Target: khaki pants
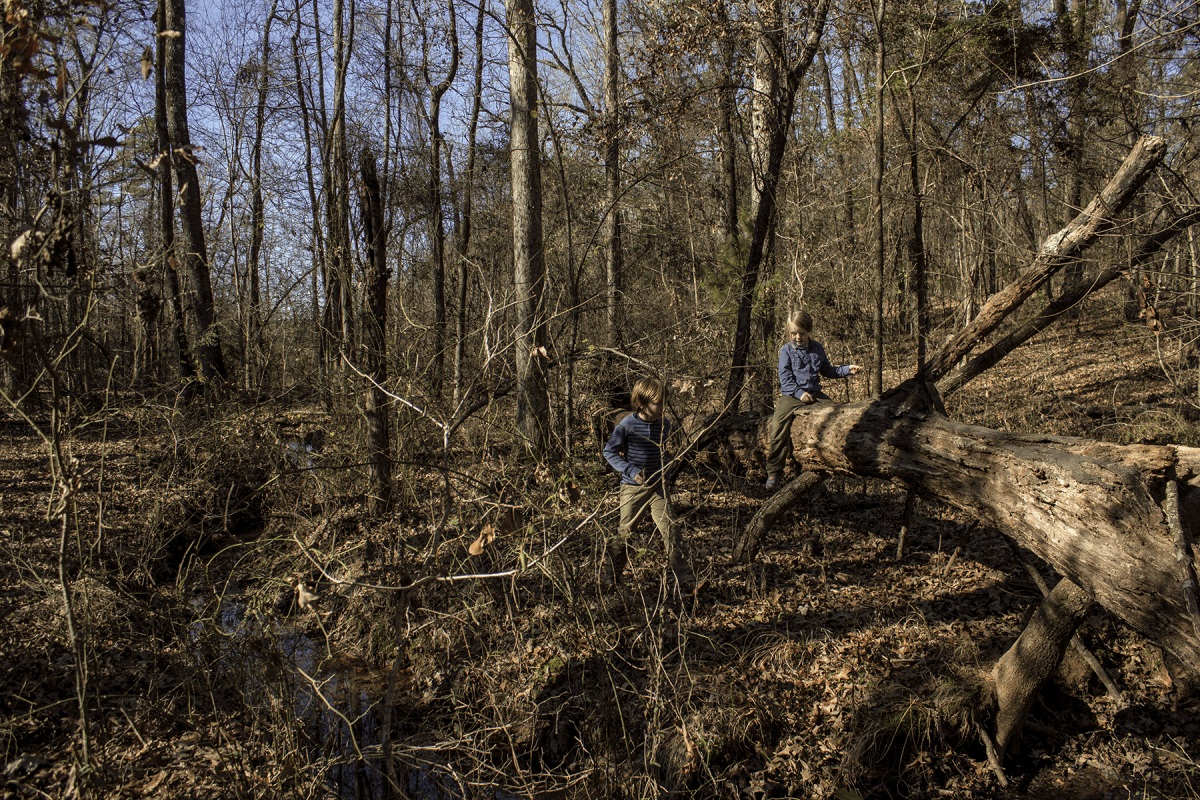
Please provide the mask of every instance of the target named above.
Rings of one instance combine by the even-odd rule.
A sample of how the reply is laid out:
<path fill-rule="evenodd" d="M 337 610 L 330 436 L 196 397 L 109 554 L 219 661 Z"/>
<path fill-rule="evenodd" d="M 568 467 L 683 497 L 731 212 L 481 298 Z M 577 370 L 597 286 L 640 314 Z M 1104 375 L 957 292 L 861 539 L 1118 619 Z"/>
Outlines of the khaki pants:
<path fill-rule="evenodd" d="M 780 396 L 775 408 L 770 425 L 766 469 L 768 477 L 773 476 L 778 477 L 783 474 L 786 462 L 791 427 L 796 409 L 808 406 L 832 402 L 830 398 L 820 391 L 809 392 L 814 398 L 814 403 L 807 404 L 791 396 Z"/>
<path fill-rule="evenodd" d="M 685 583 L 694 583 L 694 576 L 683 551 L 680 537 L 670 504 L 669 494 L 661 481 L 651 486 L 622 484 L 620 488 L 620 523 L 617 536 L 610 540 L 608 547 L 609 558 L 615 577 L 619 578 L 628 560 L 627 545 L 635 524 L 648 508 L 658 530 L 662 536 L 669 567 L 679 581 Z"/>

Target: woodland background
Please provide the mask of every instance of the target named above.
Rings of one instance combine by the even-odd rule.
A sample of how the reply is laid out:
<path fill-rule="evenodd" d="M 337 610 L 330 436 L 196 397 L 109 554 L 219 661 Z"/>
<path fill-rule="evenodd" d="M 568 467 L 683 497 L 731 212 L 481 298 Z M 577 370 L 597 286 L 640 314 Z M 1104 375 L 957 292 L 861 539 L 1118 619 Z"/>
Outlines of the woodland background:
<path fill-rule="evenodd" d="M 6 437 L 0 524 L 4 550 L 5 796 L 232 796 L 413 793 L 613 796 L 876 793 L 911 796 L 997 792 L 974 734 L 972 691 L 946 692 L 946 679 L 980 670 L 1032 601 L 1003 539 L 972 536 L 972 522 L 931 507 L 915 539 L 925 565 L 889 577 L 982 564 L 963 579 L 991 579 L 989 637 L 956 633 L 953 609 L 903 611 L 902 623 L 939 631 L 915 640 L 833 622 L 859 618 L 857 593 L 815 625 L 805 588 L 864 584 L 877 566 L 896 491 L 879 482 L 841 483 L 791 519 L 795 534 L 767 566 L 726 568 L 728 541 L 753 513 L 762 461 L 755 430 L 690 464 L 680 499 L 714 593 L 682 607 L 659 592 L 651 538 L 638 588 L 610 599 L 595 596 L 593 546 L 614 523 L 596 443 L 636 377 L 653 371 L 673 383 L 672 413 L 695 438 L 719 415 L 770 413 L 784 311 L 803 301 L 834 361 L 870 365 L 834 397 L 860 401 L 901 383 L 1072 220 L 1144 135 L 1163 138 L 1167 157 L 1110 230 L 1029 304 L 1060 304 L 1057 346 L 963 393 L 958 418 L 1002 428 L 1195 445 L 1199 271 L 1196 237 L 1197 3 L 860 3 L 439 3 L 26 3 L 4 0 L 0 68 L 0 420 Z M 1113 670 L 1143 665 L 1173 689 L 1174 732 L 1132 732 L 1151 767 L 1104 763 L 1102 792 L 1141 782 L 1194 793 L 1196 724 L 1161 655 L 1103 619 Z M 1050 734 L 1021 768 L 1027 790 L 1071 748 Z M 826 516 L 880 512 L 854 531 L 826 527 Z M 1059 721 L 1063 730 L 1104 728 L 1093 709 Z M 873 657 L 918 673 L 889 682 L 870 669 Z M 1107 365 L 1082 384 L 1065 377 L 1090 361 Z M 830 557 L 865 547 L 864 559 L 833 568 Z"/>

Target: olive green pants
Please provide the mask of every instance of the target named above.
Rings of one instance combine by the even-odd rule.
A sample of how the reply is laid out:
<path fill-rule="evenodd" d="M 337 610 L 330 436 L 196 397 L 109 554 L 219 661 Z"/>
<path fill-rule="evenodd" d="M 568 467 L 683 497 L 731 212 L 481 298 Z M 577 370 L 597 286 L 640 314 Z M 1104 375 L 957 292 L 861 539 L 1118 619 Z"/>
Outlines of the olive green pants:
<path fill-rule="evenodd" d="M 766 470 L 768 477 L 782 475 L 785 469 L 790 433 L 795 411 L 800 408 L 832 402 L 830 398 L 819 390 L 809 392 L 815 399 L 810 405 L 790 396 L 780 396 L 776 404 L 770 425 Z"/>
<path fill-rule="evenodd" d="M 615 580 L 619 579 L 628 560 L 627 545 L 635 525 L 648 508 L 656 526 L 662 537 L 669 568 L 681 583 L 694 583 L 693 573 L 684 553 L 677 523 L 674 518 L 668 493 L 661 481 L 651 485 L 640 485 L 622 484 L 620 488 L 620 522 L 617 536 L 609 541 L 608 553 Z"/>

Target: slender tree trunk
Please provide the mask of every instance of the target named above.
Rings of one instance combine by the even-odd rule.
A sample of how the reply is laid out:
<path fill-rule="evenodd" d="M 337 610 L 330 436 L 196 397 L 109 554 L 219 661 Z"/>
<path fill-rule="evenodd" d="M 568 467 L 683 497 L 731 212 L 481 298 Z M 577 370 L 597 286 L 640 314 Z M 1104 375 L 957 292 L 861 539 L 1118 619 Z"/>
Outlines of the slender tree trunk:
<path fill-rule="evenodd" d="M 445 244 L 446 238 L 442 204 L 441 160 L 442 140 L 440 126 L 441 100 L 456 76 L 459 56 L 456 18 L 453 0 L 447 0 L 447 11 L 449 19 L 450 62 L 445 79 L 436 85 L 432 83 L 428 70 L 429 54 L 425 56 L 425 80 L 430 89 L 430 109 L 429 120 L 431 145 L 429 197 L 432 228 L 431 233 L 433 265 L 434 343 L 431 370 L 431 394 L 435 397 L 440 396 L 445 364 L 445 343 L 447 323 L 445 281 L 446 271 Z"/>
<path fill-rule="evenodd" d="M 852 194 L 845 166 L 845 159 L 842 146 L 837 146 L 835 151 L 838 167 L 838 174 L 843 182 L 842 194 L 844 218 L 842 222 L 842 230 L 849 243 L 848 252 L 855 251 L 855 219 Z M 824 46 L 817 52 L 821 69 L 827 121 L 831 133 L 837 138 L 837 124 L 831 73 L 825 53 Z"/>
<path fill-rule="evenodd" d="M 168 312 L 167 337 L 175 378 L 186 385 L 196 374 L 188 341 L 184 319 L 178 260 L 175 256 L 173 171 L 171 154 L 172 146 L 167 122 L 165 64 L 166 37 L 161 34 L 166 30 L 166 0 L 159 0 L 157 17 L 160 35 L 156 37 L 156 57 L 155 61 L 156 91 L 155 119 L 159 153 L 160 227 L 162 243 L 161 273 Z"/>
<path fill-rule="evenodd" d="M 1137 87 L 1139 74 L 1139 56 L 1135 54 L 1133 35 L 1141 5 L 1141 0 L 1116 0 L 1115 27 L 1117 33 L 1118 55 L 1112 73 L 1120 101 L 1122 114 L 1127 130 L 1126 137 L 1131 147 L 1141 134 L 1144 126 L 1142 103 L 1138 101 Z"/>
<path fill-rule="evenodd" d="M 736 250 L 739 239 L 738 198 L 736 159 L 736 145 L 734 134 L 736 91 L 733 72 L 734 68 L 735 44 L 734 34 L 729 28 L 727 0 L 719 0 L 716 11 L 720 30 L 719 50 L 720 56 L 719 78 L 722 82 L 718 94 L 718 136 L 721 152 L 721 182 L 723 206 L 722 223 L 722 236 L 724 245 L 729 249 L 731 257 L 736 258 Z"/>
<path fill-rule="evenodd" d="M 619 123 L 619 48 L 616 0 L 604 0 L 603 11 L 605 58 L 604 87 L 605 91 L 604 141 L 603 150 L 606 179 L 606 211 L 604 236 L 606 244 L 606 289 L 608 342 L 610 347 L 619 349 L 623 340 L 622 295 L 623 260 L 620 211 L 618 207 L 621 189 L 620 172 Z"/>
<path fill-rule="evenodd" d="M 0 347 L 4 357 L 0 367 L 0 386 L 9 397 L 16 397 L 27 383 L 23 348 L 18 347 L 26 309 L 25 293 L 22 289 L 18 259 L 12 257 L 10 248 L 24 219 L 21 213 L 19 188 L 22 182 L 22 167 L 19 142 L 28 137 L 26 109 L 18 75 L 11 57 L 0 58 L 0 107 L 6 111 L 0 118 L 0 264 L 4 264 L 0 277 Z M 6 32 L 9 23 L 2 23 Z"/>
<path fill-rule="evenodd" d="M 246 339 L 244 343 L 243 388 L 249 392 L 255 388 L 253 375 L 256 368 L 256 351 L 259 346 L 261 315 L 259 264 L 264 235 L 265 215 L 262 181 L 262 148 L 265 129 L 270 49 L 270 32 L 275 13 L 277 0 L 272 0 L 268 10 L 263 32 L 261 69 L 259 79 L 251 173 L 252 192 L 251 209 L 251 242 L 247 265 L 247 282 L 249 297 L 247 312 Z"/>
<path fill-rule="evenodd" d="M 462 398 L 465 387 L 465 359 L 467 336 L 467 289 L 469 278 L 468 254 L 472 232 L 477 140 L 477 132 L 482 103 L 484 55 L 483 50 L 483 27 L 487 11 L 486 0 L 480 2 L 475 28 L 475 46 L 477 57 L 474 73 L 474 83 L 470 121 L 468 126 L 467 159 L 464 181 L 462 217 L 457 236 L 458 266 L 455 357 L 454 370 L 454 399 L 456 407 Z"/>
<path fill-rule="evenodd" d="M 548 444 L 549 400 L 543 366 L 548 359 L 548 343 L 544 310 L 544 296 L 546 276 L 542 235 L 542 194 L 537 114 L 538 102 L 536 43 L 536 19 L 532 0 L 507 0 L 506 9 L 509 49 L 511 120 L 511 156 L 515 285 L 518 317 L 516 351 L 518 394 L 516 424 L 534 454 L 543 455 Z"/>
<path fill-rule="evenodd" d="M 310 205 L 311 223 L 308 249 L 312 253 L 311 264 L 310 298 L 313 328 L 317 332 L 319 385 L 326 386 L 328 355 L 326 330 L 322 325 L 321 299 L 319 286 L 327 275 L 324 262 L 325 250 L 323 231 L 320 222 L 320 203 L 317 191 L 312 155 L 313 145 L 310 116 L 306 87 L 310 83 L 305 81 L 300 50 L 300 42 L 302 31 L 302 0 L 296 0 L 296 28 L 292 35 L 292 54 L 298 103 L 301 113 L 301 123 L 304 140 L 304 166 Z"/>
<path fill-rule="evenodd" d="M 367 376 L 365 389 L 366 449 L 369 487 L 368 510 L 373 515 L 383 514 L 391 506 L 390 430 L 390 405 L 386 389 L 388 370 L 386 338 L 388 277 L 386 243 L 386 233 L 383 226 L 383 203 L 374 155 L 368 147 L 363 149 L 360 161 L 362 184 L 362 214 L 366 260 L 366 308 L 362 320 L 363 330 L 364 370 Z"/>
<path fill-rule="evenodd" d="M 172 148 L 173 166 L 179 185 L 180 226 L 176 244 L 176 262 L 180 264 L 184 275 L 183 310 L 199 374 L 210 400 L 216 400 L 222 393 L 227 374 L 222 352 L 220 332 L 217 326 L 203 226 L 199 177 L 188 128 L 185 65 L 186 22 L 184 0 L 166 0 L 166 29 L 176 31 L 179 36 L 167 38 L 164 57 L 164 68 L 167 122 Z"/>
<path fill-rule="evenodd" d="M 876 37 L 876 113 L 874 142 L 875 152 L 873 179 L 874 226 L 873 234 L 875 270 L 874 275 L 872 328 L 874 348 L 871 383 L 873 396 L 878 397 L 882 392 L 883 370 L 883 306 L 885 263 L 883 191 L 884 161 L 884 110 L 886 81 L 885 70 L 885 50 L 883 28 L 886 0 L 878 0 L 878 5 L 874 6 Z"/>
<path fill-rule="evenodd" d="M 915 86 L 909 86 L 909 124 L 907 132 L 909 151 L 909 167 L 910 187 L 913 209 L 912 226 L 908 249 L 909 258 L 912 269 L 912 279 L 916 310 L 916 328 L 915 332 L 917 363 L 918 370 L 924 366 L 927 348 L 927 337 L 929 328 L 926 277 L 926 253 L 924 237 L 923 193 L 921 188 L 919 162 L 919 146 L 917 136 L 918 123 Z"/>
<path fill-rule="evenodd" d="M 1083 161 L 1085 141 L 1085 108 L 1091 80 L 1087 67 L 1088 57 L 1088 25 L 1086 0 L 1055 0 L 1056 22 L 1066 60 L 1067 117 L 1065 121 L 1066 133 L 1065 141 L 1061 145 L 1065 169 L 1064 186 L 1066 211 L 1070 215 L 1076 214 L 1082 206 L 1083 176 Z M 1065 267 L 1063 280 L 1065 290 L 1082 280 L 1083 262 L 1075 261 Z"/>
<path fill-rule="evenodd" d="M 751 101 L 752 134 L 750 143 L 752 175 L 751 190 L 751 204 L 756 208 L 762 205 L 767 178 L 772 142 L 783 125 L 780 94 L 783 65 L 782 43 L 783 29 L 781 0 L 766 0 L 758 5 L 759 18 L 755 49 L 755 63 Z"/>
<path fill-rule="evenodd" d="M 351 259 L 349 157 L 346 124 L 346 86 L 354 32 L 353 0 L 350 0 L 350 13 L 346 15 L 345 0 L 334 0 L 334 120 L 327 150 L 330 154 L 328 172 L 331 179 L 327 200 L 330 220 L 329 241 L 333 251 L 330 258 L 332 278 L 330 287 L 332 312 L 330 316 L 331 327 L 338 341 L 337 355 L 340 370 L 345 378 L 347 367 L 341 355 L 352 351 L 354 338 L 351 293 L 352 263 Z"/>

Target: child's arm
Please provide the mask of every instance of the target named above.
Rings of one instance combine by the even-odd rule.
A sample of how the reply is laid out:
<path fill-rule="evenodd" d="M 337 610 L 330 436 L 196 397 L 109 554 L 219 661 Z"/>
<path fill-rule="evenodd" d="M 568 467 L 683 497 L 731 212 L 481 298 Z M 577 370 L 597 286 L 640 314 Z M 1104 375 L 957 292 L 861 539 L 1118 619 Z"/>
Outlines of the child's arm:
<path fill-rule="evenodd" d="M 839 366 L 835 366 L 830 363 L 822 346 L 820 353 L 820 372 L 823 377 L 832 378 L 845 378 L 857 373 L 861 368 L 860 366 L 851 364 Z"/>
<path fill-rule="evenodd" d="M 604 455 L 609 464 L 620 474 L 632 482 L 640 483 L 639 476 L 641 469 L 624 458 L 622 453 L 626 452 L 626 439 L 628 435 L 628 429 L 623 425 L 618 423 L 603 450 Z"/>

